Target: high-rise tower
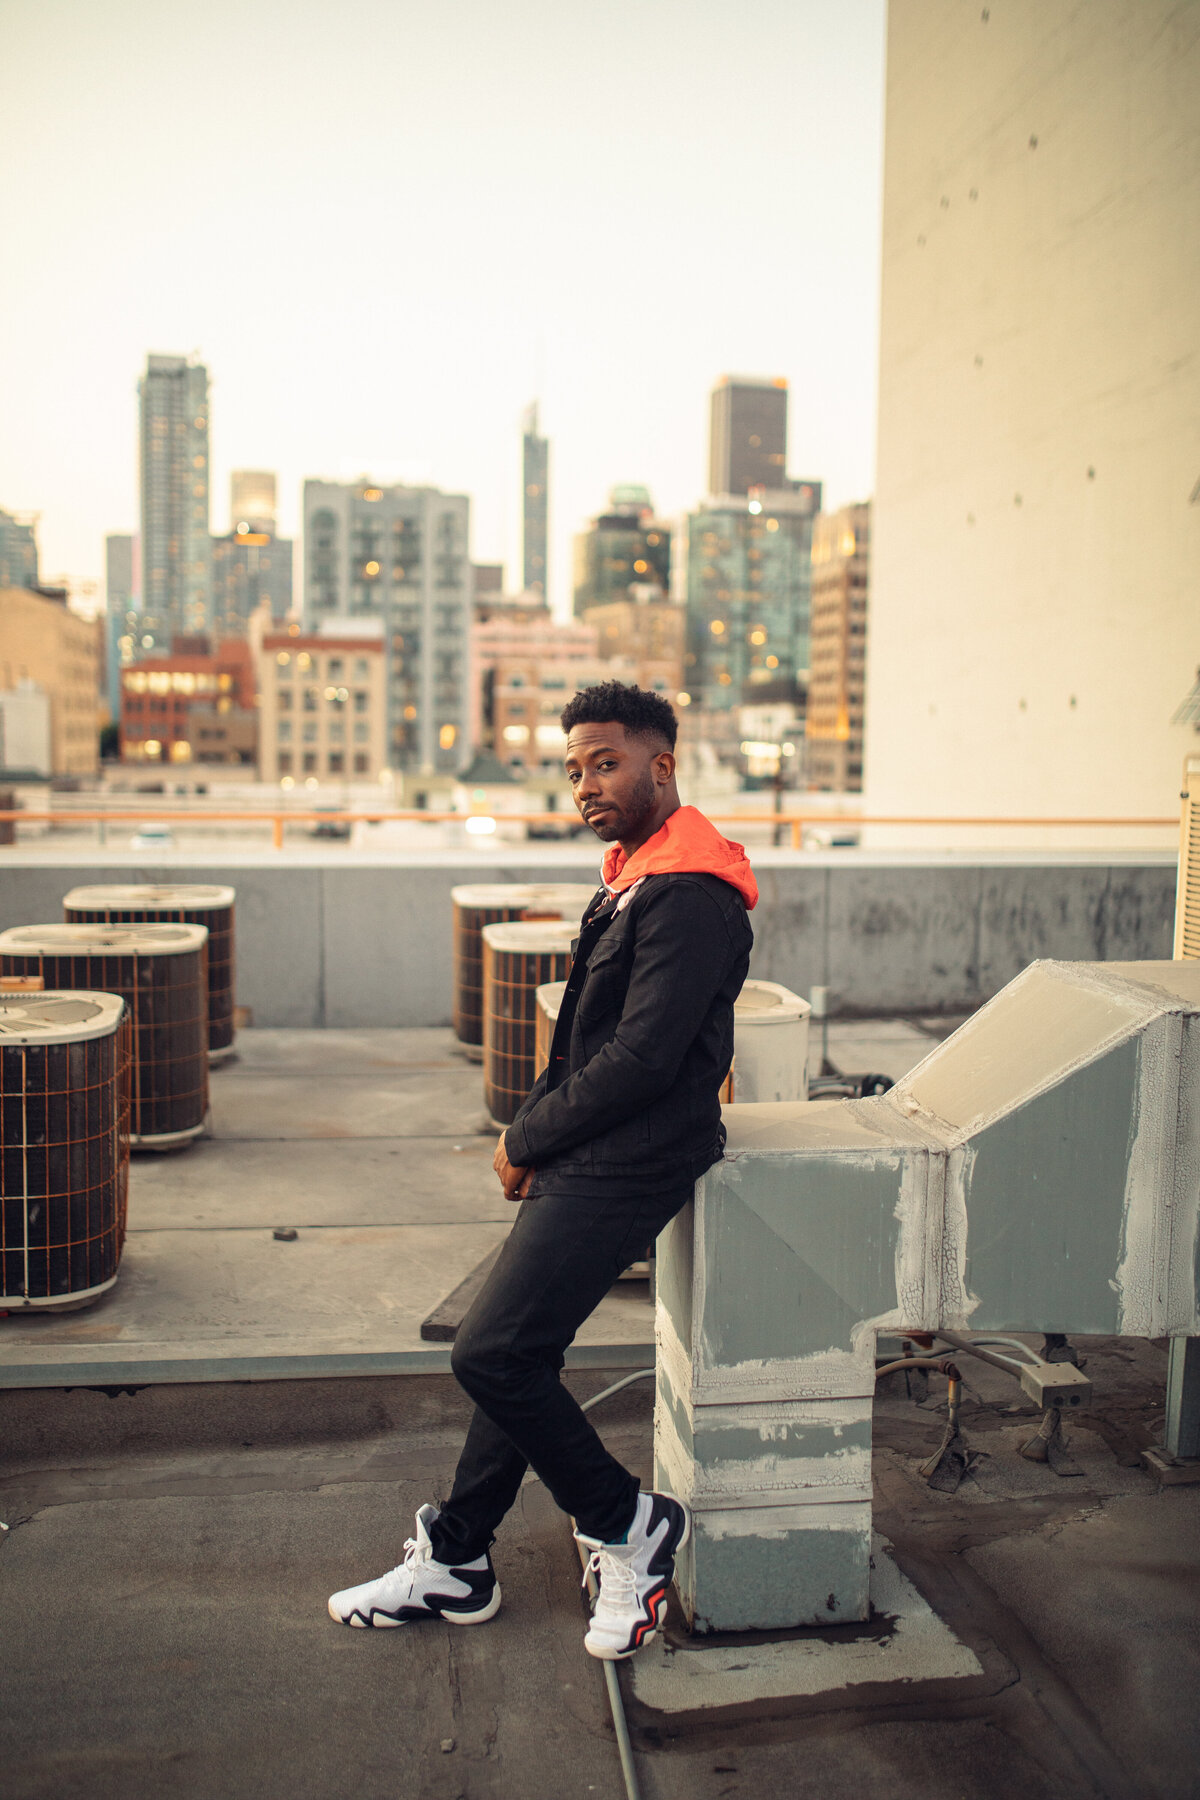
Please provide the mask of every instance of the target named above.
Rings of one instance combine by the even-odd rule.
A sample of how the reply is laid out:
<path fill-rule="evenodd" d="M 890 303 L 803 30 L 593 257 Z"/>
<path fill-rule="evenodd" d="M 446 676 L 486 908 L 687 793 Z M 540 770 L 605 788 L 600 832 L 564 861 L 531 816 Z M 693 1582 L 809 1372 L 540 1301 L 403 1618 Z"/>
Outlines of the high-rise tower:
<path fill-rule="evenodd" d="M 548 502 L 548 440 L 538 433 L 538 406 L 536 400 L 526 410 L 523 426 L 523 587 L 545 596 L 547 590 Z"/>
<path fill-rule="evenodd" d="M 210 628 L 211 600 L 209 517 L 209 418 L 207 369 L 183 357 L 151 354 L 139 386 L 142 611 L 162 621 L 166 637 L 207 632 Z"/>
<path fill-rule="evenodd" d="M 754 486 L 777 491 L 786 486 L 788 388 L 786 379 L 745 376 L 722 376 L 711 394 L 709 496 L 746 495 Z"/>

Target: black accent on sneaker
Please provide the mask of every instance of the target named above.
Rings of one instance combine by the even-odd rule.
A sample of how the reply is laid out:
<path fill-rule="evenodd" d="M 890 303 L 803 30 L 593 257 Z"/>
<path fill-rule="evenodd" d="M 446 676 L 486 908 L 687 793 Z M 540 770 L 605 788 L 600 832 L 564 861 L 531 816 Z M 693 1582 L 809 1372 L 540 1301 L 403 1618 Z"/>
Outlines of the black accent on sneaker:
<path fill-rule="evenodd" d="M 647 1536 L 652 1536 L 664 1518 L 669 1522 L 668 1532 L 649 1560 L 649 1570 L 664 1577 L 664 1592 L 673 1574 L 675 1553 L 687 1540 L 690 1530 L 688 1514 L 683 1505 L 671 1496 L 657 1493 L 652 1494 L 651 1520 L 647 1529 Z"/>

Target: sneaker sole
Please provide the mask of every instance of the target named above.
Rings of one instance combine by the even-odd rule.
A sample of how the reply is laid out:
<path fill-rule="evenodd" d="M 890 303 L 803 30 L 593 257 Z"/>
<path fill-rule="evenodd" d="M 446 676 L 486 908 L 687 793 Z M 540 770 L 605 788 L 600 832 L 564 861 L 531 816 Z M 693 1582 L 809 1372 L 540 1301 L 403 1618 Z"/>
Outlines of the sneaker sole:
<path fill-rule="evenodd" d="M 429 1611 L 422 1616 L 431 1619 L 441 1619 L 448 1623 L 460 1625 L 472 1625 L 486 1622 L 496 1615 L 501 1605 L 501 1591 L 497 1583 L 490 1599 L 482 1609 L 468 1613 L 449 1611 Z M 421 1622 L 421 1618 L 392 1618 L 384 1614 L 373 1615 L 369 1620 L 356 1613 L 347 1619 L 335 1609 L 331 1600 L 327 1609 L 334 1622 L 356 1629 L 389 1629 Z"/>

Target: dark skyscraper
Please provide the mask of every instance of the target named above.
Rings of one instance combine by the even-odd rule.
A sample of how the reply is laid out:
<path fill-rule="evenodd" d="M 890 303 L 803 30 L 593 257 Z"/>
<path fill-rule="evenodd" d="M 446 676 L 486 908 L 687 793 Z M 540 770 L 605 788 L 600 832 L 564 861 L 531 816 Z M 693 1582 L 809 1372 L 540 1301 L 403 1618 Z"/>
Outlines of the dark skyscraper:
<path fill-rule="evenodd" d="M 523 432 L 523 587 L 545 596 L 547 589 L 548 509 L 548 440 L 538 434 L 538 408 L 536 400 L 525 412 Z"/>
<path fill-rule="evenodd" d="M 788 390 L 786 379 L 723 375 L 714 388 L 711 397 L 709 496 L 745 495 L 754 487 L 780 491 L 786 484 Z"/>

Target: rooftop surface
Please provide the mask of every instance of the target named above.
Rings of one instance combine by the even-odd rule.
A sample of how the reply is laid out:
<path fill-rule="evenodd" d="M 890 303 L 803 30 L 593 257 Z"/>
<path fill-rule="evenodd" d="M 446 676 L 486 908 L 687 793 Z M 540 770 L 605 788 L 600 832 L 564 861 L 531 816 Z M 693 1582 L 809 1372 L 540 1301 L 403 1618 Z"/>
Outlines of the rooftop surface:
<path fill-rule="evenodd" d="M 126 1257 L 114 1292 L 85 1313 L 0 1319 L 0 1581 L 0 1763 L 6 1800 L 157 1800 L 157 1796 L 394 1800 L 617 1800 L 624 1793 L 600 1669 L 582 1650 L 584 1611 L 570 1529 L 538 1483 L 528 1481 L 495 1549 L 505 1607 L 477 1632 L 437 1623 L 390 1633 L 349 1633 L 326 1617 L 327 1593 L 397 1562 L 416 1506 L 447 1492 L 467 1413 L 440 1346 L 421 1342 L 419 1322 L 503 1235 L 511 1215 L 491 1176 L 478 1070 L 454 1053 L 448 1031 L 243 1032 L 237 1061 L 213 1072 L 213 1134 L 188 1151 L 135 1159 Z M 875 1415 L 876 1612 L 868 1626 L 691 1641 L 676 1628 L 620 1672 L 644 1800 L 803 1794 L 858 1800 L 1194 1796 L 1200 1759 L 1200 1488 L 1157 1489 L 1139 1456 L 1161 1433 L 1166 1361 L 1162 1344 L 1079 1339 L 1097 1393 L 1094 1411 L 1071 1417 L 1072 1478 L 1016 1455 L 1039 1416 L 1001 1372 L 968 1362 L 963 1426 L 979 1460 L 955 1495 L 932 1492 L 916 1472 L 943 1430 L 944 1383 L 882 1382 Z M 568 1378 L 582 1395 L 653 1359 L 646 1284 L 624 1283 L 588 1324 Z M 829 1058 L 845 1069 L 903 1074 L 950 1021 L 831 1022 Z M 649 1382 L 607 1400 L 595 1416 L 615 1452 L 648 1478 L 652 1435 Z"/>

